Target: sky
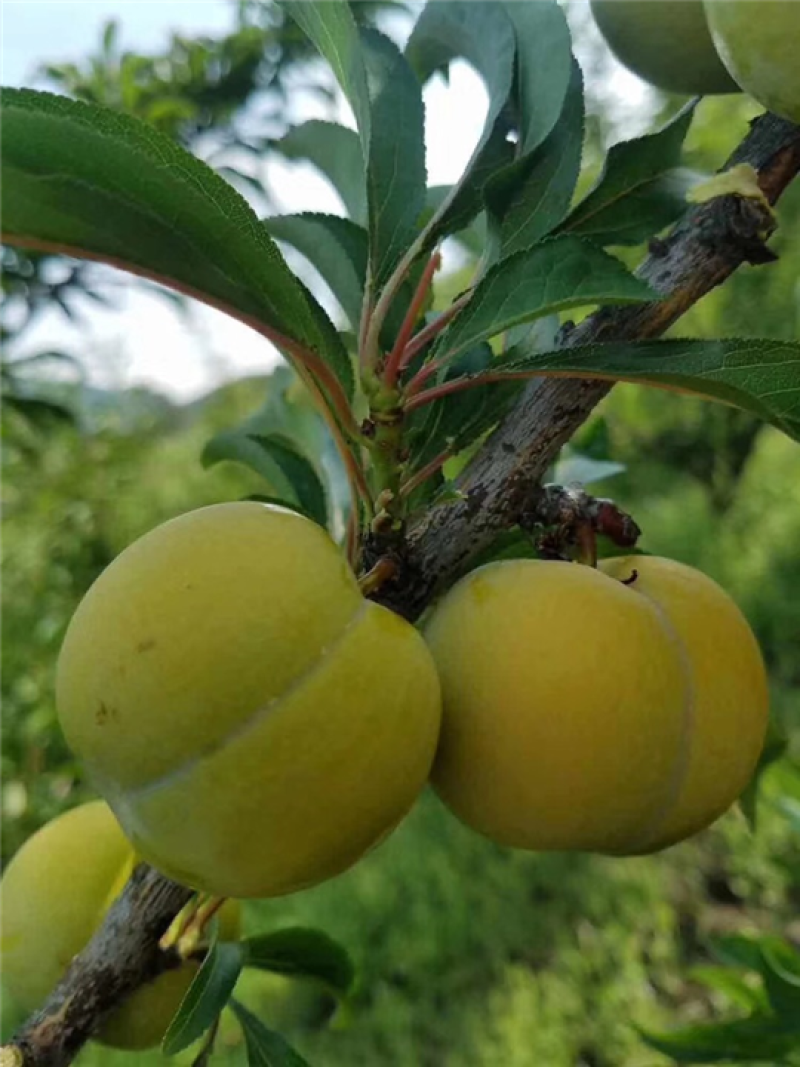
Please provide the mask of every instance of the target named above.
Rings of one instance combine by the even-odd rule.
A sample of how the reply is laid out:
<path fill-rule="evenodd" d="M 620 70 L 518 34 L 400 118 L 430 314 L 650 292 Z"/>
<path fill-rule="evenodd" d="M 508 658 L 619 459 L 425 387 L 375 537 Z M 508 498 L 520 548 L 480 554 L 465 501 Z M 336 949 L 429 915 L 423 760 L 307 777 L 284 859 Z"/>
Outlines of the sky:
<path fill-rule="evenodd" d="M 79 328 L 72 326 L 55 310 L 25 334 L 25 353 L 56 347 L 79 357 L 87 369 L 90 382 L 110 389 L 145 384 L 179 400 L 192 400 L 226 379 L 268 371 L 279 357 L 270 344 L 237 321 L 194 302 L 186 315 L 177 314 L 163 298 L 142 293 L 115 272 L 108 288 L 114 299 L 114 310 L 87 308 Z M 119 22 L 121 47 L 142 51 L 163 48 L 171 32 L 219 34 L 233 26 L 231 4 L 219 0 L 0 0 L 2 23 L 2 82 L 7 85 L 33 85 L 38 64 L 77 61 L 96 50 L 103 24 L 113 18 Z M 425 88 L 428 183 L 445 185 L 459 177 L 478 138 L 488 104 L 482 81 L 468 65 L 459 62 L 452 69 L 449 87 L 436 78 Z M 266 170 L 270 188 L 281 212 L 308 210 L 344 212 L 337 196 L 322 178 L 305 165 L 274 160 Z M 301 118 L 326 117 L 353 124 L 346 105 L 340 101 L 332 115 L 319 103 L 306 103 Z M 624 90 L 637 93 L 638 80 L 621 73 Z M 301 273 L 305 265 L 296 257 L 286 256 Z"/>

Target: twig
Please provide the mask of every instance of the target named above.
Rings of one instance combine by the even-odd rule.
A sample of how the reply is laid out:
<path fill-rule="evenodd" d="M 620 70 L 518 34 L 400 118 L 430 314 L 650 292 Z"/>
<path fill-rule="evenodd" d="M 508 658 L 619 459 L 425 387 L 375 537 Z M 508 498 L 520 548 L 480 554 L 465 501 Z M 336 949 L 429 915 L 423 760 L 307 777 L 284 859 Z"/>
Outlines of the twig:
<path fill-rule="evenodd" d="M 390 389 L 395 387 L 400 373 L 408 363 L 405 356 L 406 348 L 412 336 L 415 325 L 431 286 L 434 275 L 441 265 L 441 254 L 437 251 L 430 259 L 421 277 L 402 324 L 392 351 L 387 359 L 384 374 L 385 386 Z"/>
<path fill-rule="evenodd" d="M 385 584 L 378 599 L 409 619 L 416 619 L 434 595 L 466 567 L 470 558 L 488 546 L 501 531 L 515 525 L 523 507 L 560 450 L 611 387 L 607 381 L 555 378 L 533 380 L 521 393 L 521 397 L 455 483 L 464 499 L 431 508 L 409 528 L 399 580 Z M 767 208 L 755 201 L 728 195 L 691 209 L 666 238 L 654 243 L 650 254 L 636 273 L 665 297 L 658 302 L 599 310 L 560 338 L 564 348 L 590 343 L 648 339 L 662 334 L 702 297 L 725 281 L 744 262 L 763 261 L 764 239 L 776 225 Z M 768 113 L 757 120 L 723 169 L 747 161 L 759 172 L 759 185 L 772 205 L 800 171 L 800 127 Z"/>

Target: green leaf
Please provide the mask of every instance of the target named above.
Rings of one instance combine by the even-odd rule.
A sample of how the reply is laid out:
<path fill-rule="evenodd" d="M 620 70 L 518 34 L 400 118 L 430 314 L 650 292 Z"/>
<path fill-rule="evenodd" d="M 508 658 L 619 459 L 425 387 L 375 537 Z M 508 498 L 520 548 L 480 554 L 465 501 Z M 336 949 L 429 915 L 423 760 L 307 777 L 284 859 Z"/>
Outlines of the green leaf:
<path fill-rule="evenodd" d="M 312 349 L 329 363 L 351 394 L 353 369 L 334 328 L 314 299 L 291 273 L 275 245 L 245 200 L 210 168 L 146 124 L 123 114 L 45 93 L 11 89 L 2 91 L 3 238 L 8 241 L 106 261 L 194 296 L 234 315 L 273 339 L 275 331 Z"/>
<path fill-rule="evenodd" d="M 757 827 L 757 805 L 758 795 L 763 775 L 772 765 L 784 756 L 788 748 L 789 740 L 787 735 L 781 724 L 776 720 L 774 716 L 770 716 L 763 748 L 754 772 L 747 786 L 739 799 L 739 806 L 753 831 Z"/>
<path fill-rule="evenodd" d="M 774 937 L 768 937 L 761 940 L 762 974 L 767 995 L 772 1008 L 784 1026 L 793 1028 L 798 1033 L 798 1046 L 800 1046 L 800 953 L 789 943 Z"/>
<path fill-rule="evenodd" d="M 276 488 L 280 497 L 287 494 L 296 500 L 300 510 L 322 526 L 327 525 L 327 510 L 325 490 L 319 475 L 309 460 L 301 453 L 290 439 L 280 434 L 251 434 L 239 430 L 219 433 L 207 443 L 201 457 L 202 466 L 209 467 L 225 460 L 235 461 L 243 464 L 262 476 L 270 486 Z"/>
<path fill-rule="evenodd" d="M 162 1048 L 165 1055 L 172 1056 L 186 1048 L 211 1027 L 230 998 L 241 971 L 243 954 L 240 945 L 234 942 L 215 942 L 208 951 L 200 968 L 185 995 L 163 1039 Z"/>
<path fill-rule="evenodd" d="M 512 90 L 516 44 L 514 28 L 504 8 L 498 3 L 479 0 L 429 0 L 415 25 L 406 47 L 406 56 L 422 83 L 458 58 L 465 58 L 482 77 L 489 99 L 488 110 L 481 135 L 464 173 L 441 206 L 429 234 L 429 242 L 466 224 L 480 206 L 479 194 L 486 180 L 500 163 L 508 161 L 514 149 L 505 142 L 509 123 L 500 117 Z"/>
<path fill-rule="evenodd" d="M 425 184 L 424 114 L 420 88 L 405 58 L 388 38 L 372 28 L 359 31 L 348 4 L 319 0 L 285 0 L 283 5 L 331 66 L 355 114 L 366 168 L 366 183 L 369 225 L 371 276 L 376 287 L 380 288 L 409 244 L 424 204 Z"/>
<path fill-rule="evenodd" d="M 443 361 L 515 325 L 564 309 L 602 303 L 633 303 L 654 299 L 654 294 L 645 283 L 632 276 L 619 261 L 587 242 L 568 236 L 553 239 L 520 251 L 496 264 L 478 284 L 467 306 L 440 337 L 431 355 Z"/>
<path fill-rule="evenodd" d="M 309 1067 L 308 1063 L 277 1033 L 269 1029 L 239 1001 L 233 999 L 230 1004 L 243 1030 L 246 1046 L 248 1067 Z"/>
<path fill-rule="evenodd" d="M 311 120 L 292 129 L 273 147 L 287 158 L 294 160 L 306 160 L 318 169 L 331 183 L 339 195 L 352 221 L 362 227 L 367 225 L 367 199 L 364 155 L 358 135 L 355 131 L 335 123 L 318 120 Z"/>
<path fill-rule="evenodd" d="M 493 366 L 493 371 L 529 371 L 533 374 L 558 374 L 577 377 L 598 377 L 677 389 L 731 404 L 754 413 L 796 439 L 800 439 L 800 344 L 788 341 L 738 338 L 726 340 L 659 340 L 620 344 L 598 344 L 551 352 L 526 355 L 514 348 Z"/>
<path fill-rule="evenodd" d="M 426 181 L 424 133 L 424 112 L 420 87 L 404 56 L 388 38 L 374 30 L 363 29 L 362 38 L 371 106 L 372 126 L 367 174 L 372 280 L 378 290 L 389 276 L 413 238 L 419 218 L 424 209 Z"/>
<path fill-rule="evenodd" d="M 775 1065 L 797 1048 L 797 1035 L 783 1031 L 773 1016 L 757 1015 L 750 1018 L 705 1025 L 693 1025 L 668 1033 L 654 1033 L 640 1030 L 641 1037 L 652 1047 L 671 1057 L 678 1063 L 698 1064 L 723 1063 L 733 1060 Z"/>
<path fill-rule="evenodd" d="M 352 108 L 360 134 L 364 158 L 369 158 L 369 148 L 371 132 L 371 108 L 358 28 L 348 3 L 325 0 L 282 0 L 280 5 L 294 20 L 331 67 L 336 79 Z"/>
<path fill-rule="evenodd" d="M 564 217 L 570 205 L 580 170 L 582 154 L 584 119 L 583 83 L 580 68 L 576 61 L 572 67 L 573 75 L 558 121 L 544 141 L 533 151 L 500 172 L 487 184 L 485 198 L 490 211 L 499 224 L 498 243 L 504 256 L 534 244 L 549 233 Z M 521 7 L 538 5 L 511 5 Z"/>
<path fill-rule="evenodd" d="M 730 934 L 715 937 L 709 940 L 709 948 L 714 957 L 727 966 L 732 966 L 751 971 L 760 972 L 762 956 L 758 937 L 739 934 Z"/>
<path fill-rule="evenodd" d="M 435 221 L 427 233 L 426 248 L 430 248 L 441 238 L 448 235 L 463 233 L 470 222 L 483 210 L 485 190 L 491 178 L 511 162 L 514 155 L 514 145 L 507 140 L 508 125 L 506 120 L 501 117 L 475 160 L 457 185 L 446 187 L 434 187 L 428 190 L 428 203 L 434 202 Z M 476 257 L 481 255 L 485 241 L 483 237 L 478 244 L 473 238 L 468 246 Z"/>
<path fill-rule="evenodd" d="M 751 984 L 746 977 L 730 967 L 707 965 L 692 967 L 690 974 L 691 979 L 723 995 L 734 1004 L 749 1011 L 757 1011 L 766 1010 L 768 1006 L 762 988 Z"/>
<path fill-rule="evenodd" d="M 321 931 L 311 928 L 293 927 L 246 939 L 241 942 L 244 958 L 244 965 L 284 975 L 315 980 L 323 985 L 337 997 L 347 997 L 352 991 L 355 979 L 355 968 L 347 951 L 337 942 Z"/>
<path fill-rule="evenodd" d="M 600 244 L 636 244 L 649 238 L 679 217 L 686 208 L 686 194 L 693 181 L 692 175 L 678 169 L 683 144 L 693 116 L 695 102 L 691 102 L 657 132 L 611 146 L 603 170 L 593 188 L 566 218 L 559 228 L 559 232 L 569 232 L 587 237 Z"/>
<path fill-rule="evenodd" d="M 321 479 L 313 465 L 296 447 L 290 439 L 277 434 L 268 435 L 252 435 L 251 439 L 272 458 L 291 486 L 298 503 L 311 518 L 324 528 L 327 524 L 327 509 L 325 489 Z"/>
<path fill-rule="evenodd" d="M 503 6 L 513 25 L 517 47 L 517 78 L 520 116 L 520 154 L 526 154 L 538 146 L 549 134 L 559 117 L 572 76 L 572 57 L 570 32 L 564 13 L 555 0 L 540 0 L 534 3 L 521 3 L 517 0 L 505 1 Z"/>
<path fill-rule="evenodd" d="M 348 219 L 322 213 L 304 213 L 264 218 L 264 225 L 272 237 L 291 245 L 315 266 L 342 307 L 352 328 L 357 330 L 360 321 L 369 250 L 367 232 Z"/>

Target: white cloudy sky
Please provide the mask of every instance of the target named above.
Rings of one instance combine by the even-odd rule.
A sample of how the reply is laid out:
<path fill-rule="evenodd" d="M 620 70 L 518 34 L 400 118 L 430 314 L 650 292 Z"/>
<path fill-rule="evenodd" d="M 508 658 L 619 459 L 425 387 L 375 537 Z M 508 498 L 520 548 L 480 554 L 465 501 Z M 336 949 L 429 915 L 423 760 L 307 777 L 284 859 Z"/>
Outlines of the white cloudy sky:
<path fill-rule="evenodd" d="M 117 305 L 114 311 L 91 310 L 79 330 L 55 313 L 26 335 L 26 348 L 35 351 L 56 346 L 82 357 L 96 383 L 111 386 L 149 384 L 183 400 L 197 396 L 225 378 L 264 371 L 278 358 L 266 341 L 235 321 L 200 305 L 192 306 L 189 322 L 175 314 L 164 300 L 135 291 L 118 275 L 113 279 Z M 76 61 L 95 50 L 103 24 L 112 18 L 120 23 L 121 46 L 137 51 L 162 48 L 171 31 L 217 34 L 231 28 L 234 12 L 225 0 L 2 0 L 2 83 L 16 85 L 30 84 L 38 63 Z M 465 64 L 454 68 L 449 89 L 437 80 L 426 88 L 428 171 L 430 184 L 448 183 L 458 177 L 477 139 L 487 102 L 481 81 Z M 335 194 L 307 168 L 275 162 L 268 172 L 270 188 L 283 211 L 314 210 L 342 211 Z M 637 94 L 641 83 L 621 73 L 623 90 Z M 336 117 L 348 121 L 344 105 Z"/>

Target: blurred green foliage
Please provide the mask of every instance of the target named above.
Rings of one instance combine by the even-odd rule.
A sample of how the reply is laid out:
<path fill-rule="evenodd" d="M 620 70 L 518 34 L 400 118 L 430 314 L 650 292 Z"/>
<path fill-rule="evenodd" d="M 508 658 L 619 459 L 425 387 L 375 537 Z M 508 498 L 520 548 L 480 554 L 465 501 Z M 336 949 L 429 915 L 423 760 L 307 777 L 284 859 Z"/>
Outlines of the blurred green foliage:
<path fill-rule="evenodd" d="M 280 900 L 247 904 L 246 920 L 250 933 L 292 922 L 318 925 L 350 947 L 362 971 L 354 1017 L 323 1026 L 331 1007 L 317 992 L 285 979 L 248 974 L 242 999 L 285 1034 L 315 1064 L 399 1067 L 652 1067 L 672 1061 L 642 1044 L 636 1025 L 661 1032 L 675 1022 L 698 1023 L 732 1011 L 719 983 L 701 981 L 691 968 L 711 963 L 714 939 L 731 933 L 800 935 L 796 922 L 800 883 L 792 761 L 800 758 L 800 450 L 773 430 L 730 408 L 620 385 L 573 442 L 585 454 L 625 464 L 625 472 L 594 488 L 629 508 L 645 532 L 641 547 L 695 564 L 721 582 L 740 603 L 761 641 L 770 670 L 774 708 L 790 735 L 790 755 L 765 774 L 754 835 L 736 810 L 699 837 L 659 856 L 630 860 L 510 853 L 465 830 L 428 794 L 390 840 L 352 871 L 324 886 Z M 114 555 L 148 528 L 188 508 L 265 491 L 254 475 L 227 462 L 203 472 L 198 459 L 208 438 L 251 417 L 281 418 L 311 448 L 316 431 L 288 373 L 226 385 L 191 406 L 177 407 L 144 390 L 104 395 L 77 381 L 54 390 L 45 377 L 6 370 L 3 385 L 18 398 L 66 406 L 72 417 L 21 403 L 4 406 L 3 756 L 3 855 L 8 858 L 37 826 L 89 794 L 58 730 L 53 699 L 54 665 L 65 627 L 80 597 Z M 162 56 L 134 57 L 120 54 L 110 29 L 94 59 L 49 71 L 64 91 L 134 110 L 191 144 L 203 133 L 223 131 L 217 145 L 229 145 L 241 129 L 237 117 L 253 92 L 274 89 L 274 68 L 255 62 L 254 35 L 278 32 L 261 5 L 242 5 L 240 25 L 226 41 L 172 41 Z M 800 331 L 800 186 L 779 207 L 778 264 L 743 270 L 687 314 L 673 333 L 700 336 L 752 334 L 796 339 Z M 755 109 L 744 97 L 703 101 L 689 139 L 689 165 L 700 173 L 714 170 L 741 137 Z M 6 286 L 23 299 L 54 300 L 53 284 L 40 284 L 42 262 L 9 256 Z M 597 105 L 587 128 L 587 162 L 599 159 L 599 144 L 622 133 Z M 219 1040 L 219 1063 L 242 1063 L 241 1038 L 229 1019 Z M 90 1047 L 78 1058 L 83 1067 L 124 1067 L 132 1057 Z M 65 301 L 88 286 L 82 275 L 57 277 Z M 678 102 L 656 98 L 653 113 L 668 114 Z M 144 1067 L 165 1061 L 154 1053 L 136 1055 Z M 19 1021 L 6 999 L 4 1028 Z M 283 101 L 276 90 L 273 117 L 280 121 Z M 266 149 L 264 133 L 251 158 Z"/>

